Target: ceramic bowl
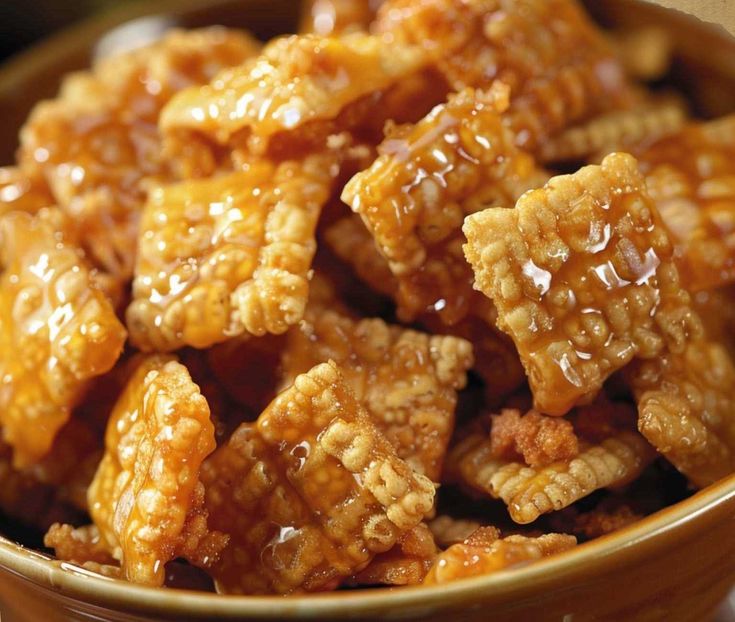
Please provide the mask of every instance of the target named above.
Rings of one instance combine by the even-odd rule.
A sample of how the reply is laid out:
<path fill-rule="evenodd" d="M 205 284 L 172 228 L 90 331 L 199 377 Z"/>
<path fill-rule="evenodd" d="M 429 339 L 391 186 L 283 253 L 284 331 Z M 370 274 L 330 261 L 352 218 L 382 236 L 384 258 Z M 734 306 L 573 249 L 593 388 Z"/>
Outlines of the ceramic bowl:
<path fill-rule="evenodd" d="M 561 622 L 641 620 L 700 621 L 712 616 L 735 582 L 735 475 L 628 528 L 533 565 L 437 587 L 363 590 L 294 597 L 238 597 L 169 589 L 153 589 L 101 578 L 0 538 L 0 612 L 3 622 L 81 620 L 289 620 L 375 619 L 456 621 L 483 620 L 505 621 L 552 620 Z M 11 61 L 0 73 L 0 162 L 12 159 L 17 129 L 35 100 L 53 95 L 64 72 L 86 66 L 104 34 L 117 25 L 154 10 L 159 18 L 138 23 L 123 39 L 140 30 L 154 30 L 160 23 L 199 26 L 218 23 L 248 28 L 263 37 L 293 30 L 298 19 L 296 0 L 192 0 L 163 3 L 143 3 L 94 20 L 62 34 Z M 735 110 L 735 41 L 722 30 L 677 13 L 634 0 L 589 1 L 593 14 L 603 22 L 621 24 L 655 23 L 671 31 L 676 42 L 677 57 L 671 80 L 688 93 L 698 112 L 710 116 Z"/>

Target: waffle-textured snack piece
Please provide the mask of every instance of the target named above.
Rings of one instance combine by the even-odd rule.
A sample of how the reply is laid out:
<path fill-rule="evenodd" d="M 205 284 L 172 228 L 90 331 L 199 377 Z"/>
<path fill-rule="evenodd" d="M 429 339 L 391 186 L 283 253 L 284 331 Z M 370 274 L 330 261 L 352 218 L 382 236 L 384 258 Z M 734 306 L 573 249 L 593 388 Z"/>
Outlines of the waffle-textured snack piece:
<path fill-rule="evenodd" d="M 0 215 L 13 210 L 34 213 L 44 207 L 52 206 L 54 201 L 43 180 L 27 174 L 16 166 L 0 167 Z"/>
<path fill-rule="evenodd" d="M 382 0 L 304 0 L 301 4 L 301 20 L 299 32 L 304 33 L 314 33 L 321 36 L 336 36 L 355 31 L 365 31 L 375 16 L 376 11 Z"/>
<path fill-rule="evenodd" d="M 184 366 L 169 357 L 154 355 L 141 360 L 111 414 L 105 436 L 105 452 L 88 492 L 90 514 L 112 556 L 120 562 L 123 576 L 131 582 L 161 586 L 165 577 L 165 564 L 176 557 L 184 557 L 196 565 L 206 566 L 214 562 L 227 541 L 227 537 L 208 528 L 204 499 L 204 490 L 199 478 L 201 461 L 215 449 L 214 431 L 207 403 Z"/>
<path fill-rule="evenodd" d="M 189 85 L 205 83 L 221 68 L 238 64 L 259 51 L 259 44 L 244 33 L 219 27 L 189 31 L 174 30 L 152 45 L 97 61 L 91 71 L 72 74 L 64 82 L 58 97 L 38 104 L 22 130 L 19 161 L 23 169 L 46 179 L 56 203 L 80 225 L 84 232 L 83 245 L 95 264 L 124 281 L 132 275 L 138 219 L 146 195 L 147 177 L 170 177 L 170 162 L 162 156 L 157 123 L 160 110 L 173 93 Z"/>
<path fill-rule="evenodd" d="M 0 218 L 0 318 L 0 375 L 3 379 L 3 389 L 0 393 L 0 418 L 4 440 L 14 449 L 13 462 L 17 468 L 37 463 L 50 449 L 58 431 L 68 420 L 74 407 L 79 403 L 90 380 L 108 371 L 118 358 L 126 337 L 126 332 L 105 294 L 95 287 L 89 267 L 78 247 L 72 223 L 57 209 L 44 209 L 35 216 L 22 212 L 10 212 Z"/>
<path fill-rule="evenodd" d="M 687 120 L 686 110 L 681 101 L 676 98 L 663 98 L 659 101 L 653 100 L 627 110 L 618 110 L 604 113 L 567 129 L 540 145 L 537 156 L 541 162 L 561 162 L 588 159 L 592 157 L 604 156 L 616 151 L 623 151 L 644 141 L 648 143 L 677 132 L 684 126 Z"/>
<path fill-rule="evenodd" d="M 621 486 L 635 479 L 654 457 L 654 450 L 636 431 L 620 430 L 596 445 L 580 441 L 580 452 L 573 457 L 537 467 L 531 467 L 521 461 L 511 461 L 497 454 L 490 436 L 479 431 L 471 432 L 450 451 L 447 461 L 447 470 L 451 478 L 474 489 L 504 501 L 513 520 L 522 524 L 533 522 L 542 514 L 561 509 L 601 488 Z"/>
<path fill-rule="evenodd" d="M 480 522 L 470 519 L 462 519 L 456 518 L 448 514 L 442 514 L 429 521 L 428 525 L 434 537 L 436 544 L 441 548 L 447 548 L 452 545 L 463 542 L 482 526 Z"/>
<path fill-rule="evenodd" d="M 292 387 L 281 393 L 258 418 L 257 426 L 243 423 L 228 441 L 205 462 L 202 478 L 206 488 L 206 504 L 213 526 L 232 536 L 218 563 L 211 569 L 218 591 L 228 593 L 286 593 L 334 589 L 342 579 L 361 571 L 375 555 L 390 550 L 404 534 L 416 527 L 433 508 L 434 485 L 403 462 L 357 402 L 334 362 L 324 363 L 297 377 Z"/>
<path fill-rule="evenodd" d="M 437 585 L 464 578 L 488 574 L 512 568 L 517 565 L 529 563 L 573 548 L 576 544 L 576 537 L 563 534 L 551 533 L 535 538 L 531 538 L 519 535 L 513 535 L 500 539 L 497 530 L 493 528 L 481 528 L 463 542 L 453 545 L 439 555 L 424 580 L 424 585 Z"/>
<path fill-rule="evenodd" d="M 517 409 L 503 409 L 499 415 L 492 416 L 492 423 L 490 436 L 492 453 L 496 456 L 512 460 L 520 460 L 532 467 L 541 467 L 562 460 L 570 460 L 579 454 L 579 441 L 570 420 L 562 418 L 545 416 L 533 410 L 523 414 Z"/>
<path fill-rule="evenodd" d="M 683 353 L 668 353 L 654 360 L 642 361 L 627 372 L 638 402 L 639 420 L 638 426 L 641 432 L 658 450 L 696 485 L 703 487 L 735 471 L 735 366 L 725 348 L 718 343 L 702 339 L 690 343 Z"/>
<path fill-rule="evenodd" d="M 302 318 L 308 295 L 308 276 L 316 246 L 314 232 L 321 209 L 328 197 L 336 170 L 334 158 L 328 154 L 315 154 L 304 159 L 276 163 L 255 159 L 246 169 L 216 177 L 182 182 L 153 191 L 142 217 L 139 249 L 133 291 L 133 301 L 126 313 L 133 343 L 143 350 L 168 351 L 187 345 L 203 348 L 245 332 L 259 336 L 268 333 L 281 333 Z"/>
<path fill-rule="evenodd" d="M 711 289 L 735 281 L 735 114 L 708 122 L 692 123 L 679 132 L 654 142 L 645 141 L 632 151 L 636 156 L 645 175 L 648 190 L 672 235 L 684 283 L 691 290 Z"/>
<path fill-rule="evenodd" d="M 305 34 L 275 39 L 264 48 L 260 56 L 238 67 L 224 71 L 205 86 L 188 89 L 174 97 L 161 114 L 161 126 L 165 131 L 194 130 L 221 144 L 240 143 L 244 137 L 251 150 L 261 153 L 267 149 L 271 140 L 280 135 L 298 136 L 302 140 L 321 140 L 335 129 L 334 122 L 342 115 L 361 114 L 352 104 L 383 91 L 420 70 L 426 58 L 419 49 L 400 45 L 391 45 L 383 38 L 362 33 L 353 33 L 339 38 Z M 335 125 L 349 127 L 350 123 L 345 117 Z"/>
<path fill-rule="evenodd" d="M 536 167 L 533 158 L 515 147 L 512 134 L 502 124 L 501 114 L 508 106 L 508 89 L 498 82 L 486 91 L 466 89 L 450 97 L 446 103 L 436 107 L 417 124 L 393 127 L 379 148 L 380 155 L 368 169 L 357 174 L 347 183 L 341 197 L 363 220 L 400 284 L 397 299 L 401 318 L 410 320 L 431 307 L 451 325 L 467 314 L 472 302 L 471 276 L 461 253 L 462 236 L 460 229 L 465 216 L 487 205 L 511 206 L 522 193 L 545 182 L 549 176 Z"/>
<path fill-rule="evenodd" d="M 575 0 L 388 0 L 379 8 L 376 31 L 389 33 L 398 40 L 423 46 L 453 88 L 459 90 L 467 86 L 485 88 L 494 80 L 501 80 L 510 86 L 512 98 L 506 121 L 513 127 L 517 144 L 532 151 L 548 137 L 572 123 L 605 110 L 627 105 L 631 98 L 622 67 L 601 32 L 595 27 Z"/>
<path fill-rule="evenodd" d="M 634 158 L 627 154 L 611 154 L 600 165 L 586 166 L 574 174 L 553 177 L 544 188 L 525 193 L 514 209 L 491 208 L 466 218 L 464 230 L 468 240 L 464 251 L 475 272 L 475 287 L 492 299 L 499 313 L 498 325 L 514 339 L 528 376 L 537 409 L 547 414 L 562 415 L 577 403 L 589 403 L 599 391 L 605 379 L 636 357 L 651 359 L 668 350 L 681 351 L 690 335 L 701 333 L 701 322 L 692 310 L 690 296 L 682 286 L 674 261 L 672 242 L 649 196 Z"/>
<path fill-rule="evenodd" d="M 379 554 L 370 562 L 366 568 L 348 580 L 349 585 L 382 585 L 395 586 L 420 584 L 439 553 L 432 533 L 426 523 L 420 523 L 417 527 L 405 533 L 391 550 Z"/>
<path fill-rule="evenodd" d="M 443 461 L 454 424 L 454 413 L 458 391 L 466 385 L 466 373 L 473 363 L 471 343 L 452 336 L 430 335 L 389 325 L 379 319 L 353 320 L 343 315 L 316 306 L 308 312 L 304 322 L 289 332 L 281 361 L 284 385 L 289 386 L 298 375 L 307 371 L 317 364 L 333 360 L 357 399 L 369 414 L 377 427 L 394 447 L 397 455 L 417 471 L 438 482 Z"/>

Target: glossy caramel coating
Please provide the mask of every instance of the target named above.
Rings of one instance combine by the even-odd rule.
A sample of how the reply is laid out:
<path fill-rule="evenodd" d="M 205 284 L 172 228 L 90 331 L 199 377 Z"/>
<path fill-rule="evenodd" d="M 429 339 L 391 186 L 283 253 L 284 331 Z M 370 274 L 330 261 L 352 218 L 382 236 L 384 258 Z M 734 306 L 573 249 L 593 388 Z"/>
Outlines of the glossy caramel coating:
<path fill-rule="evenodd" d="M 227 443 L 205 462 L 202 478 L 206 488 L 206 503 L 213 525 L 232 536 L 219 562 L 211 569 L 218 591 L 228 593 L 286 593 L 334 589 L 341 579 L 362 570 L 376 554 L 390 550 L 405 533 L 415 528 L 433 507 L 434 487 L 429 479 L 415 473 L 397 454 L 353 396 L 336 365 L 332 362 L 319 365 L 297 378 L 291 387 L 279 395 L 261 415 L 256 425 L 242 424 Z"/>
<path fill-rule="evenodd" d="M 54 201 L 43 180 L 29 175 L 16 166 L 0 167 L 0 215 L 13 210 L 35 213 L 41 208 L 53 205 Z"/>
<path fill-rule="evenodd" d="M 694 307 L 701 319 L 708 339 L 712 341 L 721 343 L 728 351 L 731 357 L 735 359 L 735 284 L 721 288 L 697 292 L 692 295 L 692 300 Z"/>
<path fill-rule="evenodd" d="M 514 535 L 489 543 L 481 542 L 473 542 L 473 536 L 463 543 L 455 544 L 440 554 L 424 580 L 424 585 L 437 585 L 464 578 L 478 576 L 509 569 L 518 565 L 522 565 L 568 550 L 576 545 L 576 538 L 565 534 L 549 533 L 536 538 L 530 538 L 518 535 Z"/>
<path fill-rule="evenodd" d="M 384 585 L 391 586 L 414 585 L 420 584 L 439 553 L 431 531 L 425 523 L 420 523 L 417 527 L 403 535 L 399 541 L 391 550 L 377 555 L 368 565 L 365 569 L 349 579 L 348 584 L 353 585 Z"/>
<path fill-rule="evenodd" d="M 588 403 L 596 396 L 606 378 L 636 357 L 651 359 L 670 349 L 681 352 L 689 337 L 701 333 L 701 323 L 692 310 L 689 294 L 683 289 L 675 266 L 671 241 L 646 190 L 634 158 L 626 154 L 612 154 L 604 159 L 601 166 L 586 166 L 573 175 L 555 177 L 543 188 L 526 193 L 513 209 L 492 208 L 466 218 L 464 229 L 468 242 L 464 251 L 475 272 L 475 287 L 492 299 L 499 312 L 498 325 L 513 338 L 527 372 L 537 409 L 546 414 L 562 415 L 577 403 Z"/>
<path fill-rule="evenodd" d="M 249 145 L 252 150 L 263 153 L 272 138 L 283 133 L 304 136 L 312 135 L 314 141 L 332 129 L 329 123 L 348 110 L 349 106 L 368 96 L 383 91 L 421 69 L 425 57 L 418 49 L 405 46 L 391 45 L 385 39 L 355 32 L 340 38 L 310 34 L 277 38 L 267 45 L 260 56 L 238 67 L 224 71 L 205 86 L 188 89 L 174 97 L 161 114 L 161 126 L 164 131 L 195 130 L 224 145 L 245 133 L 250 136 Z M 324 122 L 328 131 L 322 131 Z"/>
<path fill-rule="evenodd" d="M 172 164 L 162 156 L 157 124 L 159 112 L 173 93 L 189 85 L 207 82 L 219 69 L 239 63 L 258 52 L 259 45 L 245 34 L 220 28 L 189 31 L 174 31 L 150 46 L 98 61 L 90 71 L 73 74 L 66 78 L 57 98 L 37 104 L 21 133 L 20 164 L 24 170 L 45 178 L 57 204 L 79 223 L 84 232 L 84 246 L 94 264 L 124 281 L 132 275 L 138 221 L 150 178 L 170 178 Z"/>
<path fill-rule="evenodd" d="M 668 353 L 654 360 L 642 362 L 627 371 L 638 402 L 639 419 L 638 426 L 642 434 L 671 462 L 697 486 L 704 487 L 735 471 L 735 366 L 726 349 L 718 343 L 705 340 L 691 342 L 683 353 Z"/>
<path fill-rule="evenodd" d="M 0 393 L 0 420 L 5 441 L 13 447 L 16 468 L 39 462 L 50 449 L 58 431 L 68 420 L 75 405 L 79 403 L 90 380 L 108 371 L 116 361 L 122 349 L 126 334 L 106 296 L 95 287 L 89 267 L 80 250 L 74 245 L 75 235 L 68 218 L 53 208 L 34 216 L 21 212 L 11 212 L 0 218 L 0 264 L 3 268 L 0 283 L 0 373 L 4 389 Z"/>
<path fill-rule="evenodd" d="M 379 11 L 375 30 L 389 33 L 398 40 L 423 46 L 452 87 L 457 90 L 467 87 L 487 88 L 495 79 L 505 82 L 511 89 L 511 106 L 505 119 L 513 129 L 517 145 L 532 151 L 548 137 L 576 121 L 605 110 L 627 105 L 630 95 L 623 70 L 609 45 L 575 0 L 387 0 Z"/>
<path fill-rule="evenodd" d="M 321 36 L 336 36 L 355 31 L 365 31 L 375 16 L 376 11 L 383 0 L 302 0 L 301 5 L 301 20 L 299 33 L 314 33 Z"/>
<path fill-rule="evenodd" d="M 472 294 L 469 275 L 461 250 L 462 238 L 460 230 L 464 216 L 488 205 L 511 206 L 524 191 L 542 184 L 549 177 L 534 165 L 533 158 L 514 147 L 512 134 L 503 126 L 500 114 L 508 105 L 508 90 L 499 84 L 487 91 L 465 90 L 453 96 L 416 124 L 394 127 L 379 148 L 381 154 L 371 167 L 352 178 L 342 191 L 342 199 L 359 214 L 374 237 L 380 253 L 387 259 L 391 270 L 399 279 L 398 305 L 402 318 L 408 320 L 431 308 L 439 312 L 449 325 L 467 315 Z"/>
<path fill-rule="evenodd" d="M 281 361 L 284 386 L 290 385 L 297 376 L 317 364 L 331 360 L 336 362 L 345 380 L 359 402 L 395 449 L 397 455 L 418 472 L 438 482 L 444 457 L 454 425 L 454 413 L 458 391 L 466 385 L 466 373 L 472 364 L 472 348 L 470 343 L 452 336 L 430 335 L 389 325 L 378 319 L 353 320 L 337 313 L 316 307 L 308 313 L 304 322 L 289 332 Z"/>
<path fill-rule="evenodd" d="M 220 176 L 162 187 L 152 193 L 142 217 L 139 249 L 133 291 L 133 301 L 126 313 L 133 343 L 143 350 L 169 351 L 187 345 L 203 348 L 245 332 L 259 336 L 268 333 L 281 333 L 301 319 L 308 296 L 308 276 L 316 246 L 314 233 L 321 208 L 328 198 L 335 171 L 333 158 L 327 155 L 313 155 L 302 161 L 288 161 L 277 165 L 265 160 L 255 160 L 245 169 Z"/>
<path fill-rule="evenodd" d="M 710 289 L 735 281 L 735 114 L 714 121 L 691 124 L 678 133 L 654 142 L 644 141 L 633 152 L 640 161 L 641 170 L 645 173 L 647 188 L 672 236 L 684 284 L 692 290 Z"/>
<path fill-rule="evenodd" d="M 116 565 L 116 560 L 110 555 L 109 551 L 96 526 L 91 525 L 75 528 L 68 524 L 54 523 L 48 530 L 44 536 L 44 545 L 54 550 L 57 559 L 82 565 L 87 562 L 109 565 Z"/>
<path fill-rule="evenodd" d="M 105 440 L 105 453 L 88 492 L 90 514 L 112 556 L 120 562 L 123 576 L 131 582 L 162 586 L 165 575 L 165 563 L 181 555 L 198 565 L 210 565 L 227 540 L 225 536 L 207 529 L 202 485 L 199 480 L 200 462 L 215 449 L 214 431 L 207 403 L 183 366 L 170 358 L 154 356 L 142 360 L 117 403 L 108 422 Z"/>

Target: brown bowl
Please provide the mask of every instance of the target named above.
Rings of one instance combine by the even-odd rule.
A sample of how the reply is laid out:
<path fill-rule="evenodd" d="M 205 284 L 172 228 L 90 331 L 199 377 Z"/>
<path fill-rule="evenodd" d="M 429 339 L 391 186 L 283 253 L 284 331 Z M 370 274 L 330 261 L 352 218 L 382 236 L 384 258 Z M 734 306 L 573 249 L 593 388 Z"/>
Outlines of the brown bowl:
<path fill-rule="evenodd" d="M 700 621 L 712 616 L 735 582 L 735 479 L 734 475 L 625 529 L 562 554 L 526 567 L 431 588 L 378 589 L 293 597 L 239 597 L 180 590 L 147 588 L 100 577 L 0 538 L 0 614 L 4 622 L 79 620 L 224 620 L 343 619 L 448 620 L 554 620 L 562 622 L 593 620 L 635 620 Z M 689 94 L 698 113 L 711 116 L 735 110 L 735 40 L 718 28 L 638 0 L 589 0 L 590 10 L 603 22 L 618 25 L 655 23 L 673 33 L 677 52 L 671 80 Z M 101 37 L 115 26 L 152 10 L 140 4 L 96 19 L 64 33 L 11 61 L 0 72 L 0 162 L 12 160 L 18 129 L 33 103 L 56 92 L 62 73 L 87 66 Z M 294 0 L 182 0 L 155 3 L 154 10 L 168 21 L 191 27 L 218 23 L 248 28 L 264 38 L 294 29 L 298 3 Z"/>

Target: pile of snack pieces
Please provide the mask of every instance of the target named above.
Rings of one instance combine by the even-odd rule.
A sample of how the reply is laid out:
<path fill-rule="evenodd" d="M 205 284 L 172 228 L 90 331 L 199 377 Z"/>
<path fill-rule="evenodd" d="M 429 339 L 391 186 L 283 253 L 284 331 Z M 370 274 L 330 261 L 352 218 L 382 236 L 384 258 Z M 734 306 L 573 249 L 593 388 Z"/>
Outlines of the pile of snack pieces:
<path fill-rule="evenodd" d="M 655 490 L 671 463 L 694 487 L 706 486 L 735 469 L 735 139 L 735 116 L 707 122 L 691 120 L 681 99 L 643 85 L 668 71 L 671 43 L 660 32 L 602 33 L 574 0 L 316 0 L 304 6 L 302 33 L 261 44 L 245 33 L 223 28 L 173 32 L 149 47 L 98 61 L 91 71 L 68 76 L 57 99 L 39 103 L 23 128 L 16 166 L 0 169 L 0 422 L 2 426 L 0 508 L 7 517 L 39 527 L 60 561 L 154 587 L 166 584 L 169 561 L 203 569 L 223 594 L 293 593 L 370 585 L 436 584 L 529 563 L 631 523 L 662 505 L 636 506 L 635 486 Z"/>

